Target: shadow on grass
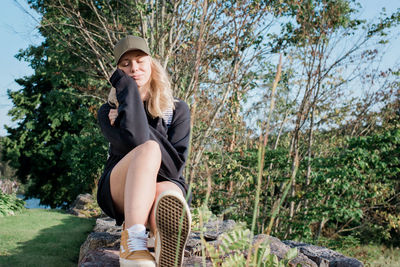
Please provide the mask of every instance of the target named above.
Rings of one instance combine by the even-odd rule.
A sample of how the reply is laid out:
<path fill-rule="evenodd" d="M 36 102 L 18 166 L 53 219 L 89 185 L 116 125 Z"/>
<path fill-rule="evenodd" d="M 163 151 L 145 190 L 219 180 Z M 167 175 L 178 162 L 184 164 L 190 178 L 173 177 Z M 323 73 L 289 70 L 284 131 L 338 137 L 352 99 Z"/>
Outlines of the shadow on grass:
<path fill-rule="evenodd" d="M 6 230 L 4 236 L 1 237 L 1 242 L 10 242 L 8 243 L 16 248 L 0 254 L 0 266 L 77 266 L 80 246 L 94 227 L 95 219 L 80 218 L 67 214 L 63 211 L 59 210 L 42 210 L 40 211 L 27 212 L 19 218 L 11 226 L 12 221 L 5 225 Z M 29 238 L 30 234 L 33 237 Z"/>

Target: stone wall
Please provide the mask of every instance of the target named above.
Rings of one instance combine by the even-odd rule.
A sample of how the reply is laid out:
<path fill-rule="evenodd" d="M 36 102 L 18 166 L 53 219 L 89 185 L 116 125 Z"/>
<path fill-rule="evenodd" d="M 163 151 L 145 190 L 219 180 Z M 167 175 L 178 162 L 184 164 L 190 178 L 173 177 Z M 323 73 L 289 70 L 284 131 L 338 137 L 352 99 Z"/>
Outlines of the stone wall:
<path fill-rule="evenodd" d="M 119 247 L 121 227 L 115 226 L 115 221 L 107 217 L 97 219 L 95 228 L 89 235 L 84 243 L 81 247 L 78 266 L 83 267 L 119 266 Z M 356 259 L 347 257 L 339 253 L 326 248 L 293 241 L 281 241 L 277 238 L 265 235 L 258 235 L 254 237 L 253 242 L 261 241 L 269 243 L 272 254 L 277 255 L 281 260 L 290 248 L 296 247 L 298 251 L 297 257 L 290 261 L 290 265 L 295 266 L 299 263 L 301 266 L 324 267 L 360 267 L 364 265 Z M 193 231 L 190 235 L 185 251 L 185 257 L 183 266 L 189 267 L 202 266 L 200 232 Z M 236 223 L 232 220 L 222 221 L 217 220 L 208 222 L 205 226 L 204 239 L 211 244 L 217 244 L 219 235 L 235 228 Z M 211 262 L 207 259 L 206 266 L 212 266 Z"/>
<path fill-rule="evenodd" d="M 115 220 L 108 217 L 101 217 L 96 220 L 96 224 L 93 230 L 88 236 L 85 242 L 81 245 L 78 266 L 83 267 L 119 266 L 119 248 L 121 232 L 121 227 L 115 225 Z M 290 261 L 290 266 L 297 266 L 299 263 L 301 266 L 322 267 L 363 267 L 362 263 L 356 259 L 347 257 L 339 253 L 326 248 L 293 241 L 282 241 L 275 237 L 264 235 L 258 235 L 253 238 L 253 243 L 258 242 L 266 242 L 270 247 L 270 253 L 276 255 L 279 259 L 283 259 L 290 248 L 296 248 L 298 253 L 296 257 Z M 232 220 L 223 220 L 213 219 L 206 223 L 204 227 L 203 237 L 207 243 L 216 246 L 220 244 L 219 236 L 236 228 L 236 223 Z M 185 249 L 183 266 L 188 267 L 203 266 L 201 254 L 201 240 L 199 231 L 192 231 Z M 86 217 L 100 214 L 102 212 L 92 203 L 96 202 L 90 194 L 81 194 L 77 198 L 69 211 L 70 213 L 80 217 Z M 154 240 L 150 239 L 148 244 L 150 251 L 153 249 Z M 206 259 L 206 266 L 212 266 L 211 260 Z"/>

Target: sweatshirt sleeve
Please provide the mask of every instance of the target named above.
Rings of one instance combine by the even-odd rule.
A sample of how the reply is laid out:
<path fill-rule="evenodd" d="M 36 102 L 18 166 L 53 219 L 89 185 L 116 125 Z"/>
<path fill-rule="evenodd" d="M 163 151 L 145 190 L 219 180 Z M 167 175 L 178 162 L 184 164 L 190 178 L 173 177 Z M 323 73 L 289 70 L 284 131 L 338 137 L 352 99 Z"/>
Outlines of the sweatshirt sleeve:
<path fill-rule="evenodd" d="M 118 69 L 113 75 L 110 80 L 117 92 L 117 97 L 119 104 L 118 115 L 113 126 L 110 123 L 108 116 L 109 112 L 112 107 L 107 103 L 101 106 L 98 113 L 98 121 L 102 132 L 105 137 L 111 144 L 111 153 L 123 156 L 139 145 L 144 143 L 149 140 L 154 140 L 159 144 L 162 155 L 162 160 L 159 174 L 167 179 L 178 179 L 182 174 L 188 154 L 190 135 L 190 111 L 188 106 L 185 102 L 181 101 L 176 102 L 173 119 L 168 130 L 162 118 L 148 118 L 135 81 Z"/>
<path fill-rule="evenodd" d="M 160 170 L 160 174 L 166 178 L 178 179 L 182 174 L 187 159 L 190 137 L 190 112 L 189 108 L 185 102 L 179 101 L 176 105 L 174 117 L 171 125 L 166 136 L 163 135 L 161 131 L 158 131 L 152 127 L 150 127 L 150 139 L 157 141 L 160 145 L 162 156 L 162 161 Z"/>
<path fill-rule="evenodd" d="M 145 142 L 150 139 L 150 134 L 149 127 L 143 103 L 140 96 L 136 83 L 133 79 L 118 69 L 114 73 L 110 79 L 111 82 L 116 89 L 117 99 L 119 103 L 118 114 L 113 127 L 110 123 L 108 116 L 111 106 L 107 104 L 102 105 L 99 111 L 98 116 L 99 123 L 102 133 L 115 149 L 117 150 L 118 154 L 126 154 L 135 147 Z"/>
<path fill-rule="evenodd" d="M 169 140 L 172 145 L 177 151 L 179 153 L 182 160 L 186 161 L 188 155 L 188 151 L 190 138 L 190 111 L 188 105 L 184 102 L 180 100 L 179 104 L 179 111 L 176 112 L 176 118 L 171 126 L 168 131 Z"/>

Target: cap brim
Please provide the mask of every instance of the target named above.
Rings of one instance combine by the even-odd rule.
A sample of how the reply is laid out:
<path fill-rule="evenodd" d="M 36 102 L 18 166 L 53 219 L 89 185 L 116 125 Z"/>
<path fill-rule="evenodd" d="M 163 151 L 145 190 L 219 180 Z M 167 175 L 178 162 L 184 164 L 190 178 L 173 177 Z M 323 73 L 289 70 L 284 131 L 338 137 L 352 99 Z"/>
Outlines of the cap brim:
<path fill-rule="evenodd" d="M 150 54 L 145 51 L 141 49 L 136 48 L 132 48 L 130 49 L 125 50 L 127 51 L 123 51 L 121 55 L 116 62 L 116 64 L 119 64 L 119 62 L 125 53 L 132 51 L 140 51 L 146 54 L 147 55 L 148 55 Z"/>

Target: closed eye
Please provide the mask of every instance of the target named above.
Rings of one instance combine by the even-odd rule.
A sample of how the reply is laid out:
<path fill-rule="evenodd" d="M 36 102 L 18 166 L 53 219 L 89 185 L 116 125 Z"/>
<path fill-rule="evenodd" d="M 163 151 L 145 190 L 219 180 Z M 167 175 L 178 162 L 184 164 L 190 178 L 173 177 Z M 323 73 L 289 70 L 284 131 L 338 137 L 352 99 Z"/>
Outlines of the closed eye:
<path fill-rule="evenodd" d="M 125 60 L 121 62 L 120 65 L 124 67 L 127 67 L 129 65 L 129 61 Z"/>

